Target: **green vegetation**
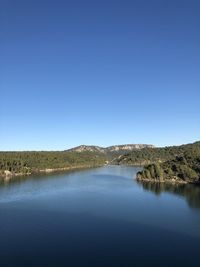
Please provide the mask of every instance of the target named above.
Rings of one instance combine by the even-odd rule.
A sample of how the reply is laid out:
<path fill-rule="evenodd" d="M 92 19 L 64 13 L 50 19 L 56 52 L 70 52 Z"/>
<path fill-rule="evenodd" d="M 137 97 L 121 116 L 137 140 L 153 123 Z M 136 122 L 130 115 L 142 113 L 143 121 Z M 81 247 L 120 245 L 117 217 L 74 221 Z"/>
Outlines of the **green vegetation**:
<path fill-rule="evenodd" d="M 52 169 L 56 170 L 85 167 L 93 167 L 102 165 L 107 161 L 115 164 L 138 165 L 144 166 L 143 170 L 137 174 L 137 180 L 160 181 L 158 182 L 167 181 L 171 181 L 196 183 L 200 182 L 200 142 L 186 145 L 160 148 L 145 147 L 142 149 L 133 150 L 129 154 L 103 153 L 100 151 L 84 151 L 80 153 L 73 151 L 47 152 L 43 151 L 39 152 L 0 152 L 0 176 L 5 176 L 5 170 L 9 174 L 13 175 L 22 174 L 38 173 L 42 170 Z M 118 155 L 114 160 L 112 159 Z"/>
<path fill-rule="evenodd" d="M 200 183 L 200 142 L 196 142 L 196 143 L 188 145 L 177 147 L 173 150 L 177 152 L 170 155 L 171 159 L 168 160 L 166 156 L 166 160 L 160 158 L 156 161 L 144 166 L 144 169 L 140 172 L 138 172 L 137 177 L 138 180 L 147 180 L 160 181 L 158 182 L 165 181 L 169 181 L 191 183 Z"/>
<path fill-rule="evenodd" d="M 163 179 L 164 175 L 163 170 L 160 165 L 161 164 L 155 163 L 154 164 L 150 164 L 144 167 L 143 171 L 139 172 L 138 175 L 138 179 L 143 178 L 147 180 L 155 179 L 159 181 L 163 181 Z"/>
<path fill-rule="evenodd" d="M 106 159 L 104 155 L 90 152 L 79 153 L 62 151 L 64 152 L 0 152 L 0 175 L 3 176 L 4 172 L 9 170 L 13 174 L 26 174 L 39 172 L 40 170 L 51 169 L 57 169 L 75 167 L 90 167 L 102 165 L 104 164 Z"/>
<path fill-rule="evenodd" d="M 115 159 L 115 163 L 118 164 L 139 165 L 143 166 L 154 162 L 161 162 L 174 159 L 176 156 L 180 156 L 187 152 L 187 151 L 191 151 L 195 147 L 200 147 L 200 142 L 196 142 L 196 143 L 178 146 L 174 146 L 159 148 L 149 148 L 147 147 L 140 150 L 134 150 L 130 153 L 127 153 Z"/>

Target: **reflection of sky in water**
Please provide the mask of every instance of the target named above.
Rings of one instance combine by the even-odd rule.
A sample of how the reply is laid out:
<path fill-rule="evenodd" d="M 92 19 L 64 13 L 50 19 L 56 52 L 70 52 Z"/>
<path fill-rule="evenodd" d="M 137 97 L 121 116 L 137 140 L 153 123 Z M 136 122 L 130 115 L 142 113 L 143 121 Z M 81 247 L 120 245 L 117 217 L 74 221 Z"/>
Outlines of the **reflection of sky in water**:
<path fill-rule="evenodd" d="M 0 187 L 0 210 L 11 209 L 24 211 L 29 210 L 48 211 L 54 214 L 83 214 L 129 222 L 136 222 L 145 225 L 155 226 L 159 228 L 166 229 L 192 236 L 200 237 L 200 210 L 194 209 L 188 204 L 188 200 L 197 188 L 193 187 L 181 187 L 176 190 L 169 186 L 167 188 L 163 187 L 159 190 L 163 193 L 155 194 L 159 188 L 151 186 L 139 184 L 134 180 L 138 168 L 122 166 L 108 166 L 108 167 L 86 170 L 65 174 L 57 174 L 49 176 L 35 177 L 29 177 L 21 182 L 9 183 Z M 195 192 L 196 200 L 193 200 L 194 203 L 199 201 L 199 191 Z"/>

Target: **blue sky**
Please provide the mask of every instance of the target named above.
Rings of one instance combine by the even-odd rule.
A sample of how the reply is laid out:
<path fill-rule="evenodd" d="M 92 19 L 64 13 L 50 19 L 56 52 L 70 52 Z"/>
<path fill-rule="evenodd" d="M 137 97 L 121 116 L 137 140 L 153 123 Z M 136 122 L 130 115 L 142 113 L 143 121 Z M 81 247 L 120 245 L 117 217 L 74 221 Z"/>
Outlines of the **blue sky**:
<path fill-rule="evenodd" d="M 90 144 L 106 146 L 115 144 L 134 143 L 150 143 L 158 146 L 173 145 L 192 142 L 200 139 L 200 15 L 200 1 L 187 0 L 171 1 L 160 0 L 116 1 L 86 1 L 43 1 L 1 0 L 0 5 L 0 73 L 1 100 L 0 109 L 0 150 L 61 150 L 81 144 Z"/>

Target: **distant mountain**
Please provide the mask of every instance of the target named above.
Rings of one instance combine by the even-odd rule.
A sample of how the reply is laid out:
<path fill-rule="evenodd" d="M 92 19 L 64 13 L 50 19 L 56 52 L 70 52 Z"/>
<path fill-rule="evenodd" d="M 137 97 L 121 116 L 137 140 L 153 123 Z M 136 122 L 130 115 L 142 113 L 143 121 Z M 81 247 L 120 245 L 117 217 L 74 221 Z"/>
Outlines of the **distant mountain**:
<path fill-rule="evenodd" d="M 93 146 L 81 145 L 67 150 L 65 151 L 72 152 L 79 152 L 77 153 L 86 152 L 91 152 L 102 153 L 106 153 L 105 148 L 104 148 L 97 146 Z"/>
<path fill-rule="evenodd" d="M 124 152 L 122 151 L 126 152 L 134 150 L 139 150 L 145 148 L 152 148 L 156 147 L 154 145 L 144 144 L 127 144 L 123 145 L 120 145 L 110 146 L 106 148 L 105 147 L 106 151 L 113 152 Z"/>
<path fill-rule="evenodd" d="M 105 154 L 110 153 L 123 153 L 130 152 L 134 150 L 139 150 L 145 148 L 154 148 L 154 146 L 153 145 L 141 144 L 127 144 L 123 145 L 118 145 L 106 147 L 93 146 L 83 145 L 66 150 L 68 151 L 81 153 L 82 152 L 86 152 L 103 153 Z"/>

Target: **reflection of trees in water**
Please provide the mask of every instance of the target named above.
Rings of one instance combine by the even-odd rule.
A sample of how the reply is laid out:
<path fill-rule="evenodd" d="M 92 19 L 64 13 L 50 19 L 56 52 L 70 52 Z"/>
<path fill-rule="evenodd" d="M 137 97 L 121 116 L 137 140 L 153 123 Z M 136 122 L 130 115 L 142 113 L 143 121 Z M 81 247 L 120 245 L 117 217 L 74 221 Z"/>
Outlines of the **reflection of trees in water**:
<path fill-rule="evenodd" d="M 193 208 L 197 208 L 200 209 L 200 187 L 199 185 L 185 184 L 174 184 L 166 183 L 144 182 L 138 181 L 139 184 L 142 185 L 143 189 L 154 193 L 157 195 L 161 194 L 162 192 L 166 192 L 178 195 L 184 197 L 187 201 L 189 206 Z"/>
<path fill-rule="evenodd" d="M 23 182 L 33 180 L 41 180 L 50 178 L 55 176 L 55 175 L 54 171 L 53 173 L 38 173 L 34 175 L 28 176 L 30 175 L 19 176 L 15 176 L 9 177 L 5 179 L 6 178 L 0 178 L 0 188 L 6 186 L 12 186 L 23 183 Z M 64 173 L 62 172 L 56 172 L 57 175 L 62 174 Z M 64 172 L 67 173 L 67 172 L 68 171 Z M 70 172 L 69 170 L 68 172 Z"/>
<path fill-rule="evenodd" d="M 10 177 L 9 179 L 9 177 L 5 179 L 6 178 L 1 178 L 0 181 L 0 187 L 2 186 L 6 186 L 10 185 L 19 184 L 25 181 L 26 179 L 27 181 L 27 176 L 18 176 L 16 177 Z"/>

